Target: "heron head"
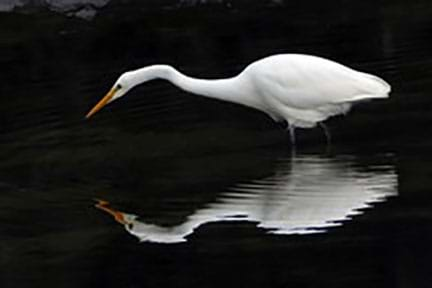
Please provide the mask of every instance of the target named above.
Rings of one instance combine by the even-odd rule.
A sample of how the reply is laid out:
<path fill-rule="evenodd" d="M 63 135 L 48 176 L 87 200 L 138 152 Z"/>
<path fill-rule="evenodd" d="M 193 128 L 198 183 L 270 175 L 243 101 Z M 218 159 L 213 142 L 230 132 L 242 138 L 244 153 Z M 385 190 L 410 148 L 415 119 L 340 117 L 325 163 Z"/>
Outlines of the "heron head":
<path fill-rule="evenodd" d="M 123 213 L 123 217 L 124 223 L 120 223 L 124 225 L 125 225 L 126 229 L 131 230 L 133 229 L 135 224 L 137 221 L 138 216 L 133 214 L 131 214 Z"/>
<path fill-rule="evenodd" d="M 132 214 L 124 213 L 113 208 L 109 206 L 110 204 L 109 202 L 104 200 L 96 199 L 97 203 L 96 202 L 95 207 L 103 211 L 104 211 L 113 216 L 115 221 L 126 226 L 131 229 L 132 229 L 134 222 L 136 222 L 137 216 Z"/>
<path fill-rule="evenodd" d="M 104 97 L 90 110 L 86 116 L 86 118 L 89 118 L 109 103 L 123 96 L 134 86 L 132 76 L 130 72 L 126 72 L 121 75 L 112 87 Z"/>

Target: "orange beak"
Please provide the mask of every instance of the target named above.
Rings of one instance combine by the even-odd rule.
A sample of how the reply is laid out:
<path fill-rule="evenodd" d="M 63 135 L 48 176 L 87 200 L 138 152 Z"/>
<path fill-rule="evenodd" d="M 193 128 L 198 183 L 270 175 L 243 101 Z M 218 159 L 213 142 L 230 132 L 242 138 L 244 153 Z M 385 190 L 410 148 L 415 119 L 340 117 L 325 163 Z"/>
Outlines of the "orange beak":
<path fill-rule="evenodd" d="M 99 202 L 94 206 L 97 208 L 104 211 L 113 216 L 116 221 L 121 224 L 124 225 L 128 224 L 125 220 L 123 215 L 125 214 L 112 208 L 108 207 L 109 204 L 110 203 L 104 200 L 96 200 Z"/>
<path fill-rule="evenodd" d="M 88 119 L 97 112 L 101 109 L 108 103 L 109 103 L 115 94 L 117 92 L 118 88 L 114 87 L 90 110 L 86 116 L 87 120 Z"/>

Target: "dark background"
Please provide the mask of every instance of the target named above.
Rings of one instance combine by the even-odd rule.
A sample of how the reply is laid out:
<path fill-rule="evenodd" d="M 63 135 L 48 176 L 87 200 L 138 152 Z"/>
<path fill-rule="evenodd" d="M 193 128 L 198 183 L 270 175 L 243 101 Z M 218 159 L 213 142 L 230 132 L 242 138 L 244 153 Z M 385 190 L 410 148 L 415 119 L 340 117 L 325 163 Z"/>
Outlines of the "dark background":
<path fill-rule="evenodd" d="M 432 176 L 431 160 L 432 24 L 432 3 L 428 1 L 287 1 L 283 2 L 231 1 L 204 4 L 169 1 L 113 1 L 98 9 L 94 19 L 81 19 L 56 12 L 36 3 L 0 15 L 0 287 L 399 287 L 430 287 Z M 398 176 L 399 196 L 324 234 L 301 236 L 270 236 L 250 223 L 216 223 L 203 226 L 184 243 L 171 245 L 139 242 L 93 206 L 95 197 L 105 199 L 125 211 L 132 211 L 155 223 L 170 225 L 179 224 L 196 209 L 215 199 L 220 191 L 237 183 L 271 175 L 275 168 L 275 159 L 291 156 L 288 137 L 283 128 L 261 113 L 250 109 L 185 93 L 165 82 L 157 81 L 138 87 L 88 121 L 83 117 L 114 82 L 121 72 L 156 63 L 171 64 L 188 75 L 206 78 L 232 77 L 254 60 L 277 53 L 301 53 L 318 55 L 382 77 L 392 84 L 393 91 L 389 100 L 360 104 L 346 117 L 338 117 L 327 121 L 333 137 L 331 153 L 353 155 L 359 166 L 366 166 L 374 154 L 391 153 Z M 298 131 L 300 153 L 326 153 L 324 137 L 319 129 Z"/>

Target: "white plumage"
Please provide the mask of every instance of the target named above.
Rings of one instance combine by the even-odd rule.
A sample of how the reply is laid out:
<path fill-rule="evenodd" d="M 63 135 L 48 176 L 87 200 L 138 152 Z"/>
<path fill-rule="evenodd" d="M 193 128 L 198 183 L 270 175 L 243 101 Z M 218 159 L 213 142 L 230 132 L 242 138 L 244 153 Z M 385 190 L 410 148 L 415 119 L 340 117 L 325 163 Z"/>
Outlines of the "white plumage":
<path fill-rule="evenodd" d="M 375 76 L 357 71 L 332 61 L 314 56 L 294 54 L 286 54 L 268 57 L 249 65 L 240 75 L 249 80 L 262 101 L 262 109 L 277 119 L 282 118 L 295 127 L 312 127 L 331 116 L 347 112 L 353 102 L 373 98 L 387 98 L 391 87 L 383 80 Z"/>
<path fill-rule="evenodd" d="M 87 118 L 95 113 L 108 103 L 122 96 L 136 85 L 155 79 L 165 79 L 182 89 L 191 93 L 244 105 L 263 111 L 277 121 L 286 120 L 294 142 L 294 127 L 310 128 L 332 116 L 347 112 L 354 102 L 377 98 L 387 98 L 392 87 L 382 79 L 373 75 L 357 71 L 330 60 L 315 56 L 298 54 L 282 54 L 264 58 L 249 65 L 238 75 L 232 78 L 211 80 L 197 79 L 184 75 L 169 65 L 154 65 L 127 72 L 121 75 L 113 87 L 103 99 L 87 114 Z"/>

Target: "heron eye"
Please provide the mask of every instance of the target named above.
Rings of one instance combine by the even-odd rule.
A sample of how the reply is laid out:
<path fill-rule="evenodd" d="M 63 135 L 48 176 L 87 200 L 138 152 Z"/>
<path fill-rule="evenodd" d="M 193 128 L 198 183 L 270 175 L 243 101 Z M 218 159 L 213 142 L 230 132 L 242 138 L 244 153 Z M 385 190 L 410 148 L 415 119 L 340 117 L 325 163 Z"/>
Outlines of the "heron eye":
<path fill-rule="evenodd" d="M 122 89 L 122 85 L 121 84 L 117 84 L 116 88 L 118 89 Z"/>

